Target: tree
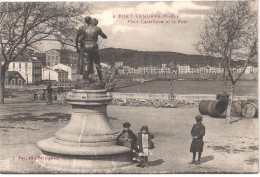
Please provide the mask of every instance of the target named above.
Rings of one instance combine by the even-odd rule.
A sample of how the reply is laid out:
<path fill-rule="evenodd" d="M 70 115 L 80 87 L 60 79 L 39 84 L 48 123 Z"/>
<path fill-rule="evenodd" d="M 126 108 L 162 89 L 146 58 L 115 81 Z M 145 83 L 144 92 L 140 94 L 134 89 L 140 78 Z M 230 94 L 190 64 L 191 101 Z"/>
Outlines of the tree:
<path fill-rule="evenodd" d="M 244 2 L 231 3 L 227 4 L 225 2 L 224 6 L 217 5 L 213 12 L 209 14 L 205 17 L 205 24 L 203 29 L 198 36 L 198 41 L 195 45 L 195 47 L 200 53 L 204 55 L 216 57 L 221 58 L 221 65 L 224 69 L 224 77 L 228 77 L 231 82 L 229 98 L 226 119 L 229 124 L 231 120 L 231 115 L 230 115 L 233 96 L 235 85 L 245 71 L 249 64 L 257 58 L 258 35 L 257 32 L 257 12 L 252 10 L 250 2 Z"/>
<path fill-rule="evenodd" d="M 62 45 L 72 45 L 74 40 L 78 25 L 84 13 L 88 12 L 89 5 L 82 3 L 56 2 L 1 2 L 0 5 L 0 49 L 1 51 L 0 56 L 4 62 L 0 68 L 0 103 L 4 104 L 4 88 L 5 74 L 8 69 L 10 62 L 16 61 L 19 56 L 23 55 L 26 49 L 37 46 L 41 40 L 56 40 L 62 43 Z"/>

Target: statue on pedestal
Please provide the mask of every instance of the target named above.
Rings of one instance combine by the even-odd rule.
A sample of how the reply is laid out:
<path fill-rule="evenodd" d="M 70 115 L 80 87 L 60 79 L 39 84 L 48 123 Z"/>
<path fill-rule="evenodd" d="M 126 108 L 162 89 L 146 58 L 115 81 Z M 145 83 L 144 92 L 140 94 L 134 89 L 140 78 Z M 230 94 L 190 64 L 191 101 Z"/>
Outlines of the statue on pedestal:
<path fill-rule="evenodd" d="M 107 37 L 97 25 L 98 21 L 94 18 L 93 19 L 89 16 L 88 15 L 85 19 L 86 25 L 80 27 L 77 33 L 76 40 L 76 47 L 78 54 L 79 52 L 79 57 L 78 68 L 79 74 L 83 75 L 83 79 L 85 80 L 85 83 L 90 82 L 89 74 L 93 74 L 93 63 L 95 63 L 96 69 L 98 74 L 99 80 L 101 83 L 103 82 L 102 77 L 101 65 L 100 64 L 98 50 L 98 46 L 97 42 L 99 34 L 102 38 L 107 39 Z M 85 72 L 85 65 L 87 65 L 87 69 Z"/>
<path fill-rule="evenodd" d="M 85 19 L 86 24 L 79 29 L 76 39 L 76 46 L 77 50 L 80 54 L 79 61 L 79 73 L 82 74 L 85 81 L 69 92 L 66 97 L 67 103 L 71 104 L 72 108 L 71 118 L 68 124 L 63 128 L 57 131 L 54 136 L 37 142 L 37 145 L 42 152 L 41 157 L 45 159 L 56 159 L 54 160 L 44 160 L 36 159 L 37 163 L 43 167 L 45 167 L 55 171 L 83 173 L 90 172 L 92 173 L 97 170 L 115 170 L 125 166 L 132 165 L 132 152 L 129 147 L 117 146 L 116 141 L 120 132 L 113 127 L 107 116 L 107 106 L 112 101 L 112 97 L 108 95 L 103 83 L 99 58 L 97 41 L 99 35 L 104 38 L 108 38 L 97 25 L 98 21 L 88 16 Z M 93 73 L 93 61 L 96 65 L 100 83 L 86 83 L 90 80 L 88 75 Z M 87 71 L 85 71 L 85 63 L 87 63 Z"/>

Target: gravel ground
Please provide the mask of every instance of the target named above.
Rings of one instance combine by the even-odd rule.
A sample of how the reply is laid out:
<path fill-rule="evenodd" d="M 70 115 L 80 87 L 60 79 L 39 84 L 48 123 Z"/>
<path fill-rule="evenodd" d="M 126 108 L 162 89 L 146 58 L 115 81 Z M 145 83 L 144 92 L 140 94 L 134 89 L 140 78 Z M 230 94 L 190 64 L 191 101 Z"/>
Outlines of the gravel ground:
<path fill-rule="evenodd" d="M 193 124 L 195 123 L 194 116 L 199 113 L 197 107 L 189 108 L 185 107 L 175 108 L 163 108 L 122 106 L 108 105 L 108 115 L 112 125 L 118 129 L 122 129 L 122 124 L 125 120 L 132 124 L 131 128 L 136 134 L 144 123 L 146 124 L 155 137 L 154 142 L 156 147 L 153 151 L 153 155 L 149 159 L 150 167 L 144 169 L 132 166 L 116 170 L 116 173 L 258 173 L 258 119 L 237 119 L 232 123 L 227 125 L 224 119 L 211 118 L 204 115 L 203 123 L 206 128 L 205 142 L 201 165 L 189 165 L 188 162 L 191 161 L 192 155 L 189 151 L 191 141 L 190 132 Z M 49 106 L 43 103 L 39 103 L 27 102 L 32 98 L 29 96 L 24 96 L 19 101 L 15 101 L 15 98 L 6 99 L 7 104 L 0 106 L 0 134 L 1 138 L 0 145 L 0 170 L 4 173 L 59 173 L 56 171 L 51 171 L 37 165 L 33 157 L 36 157 L 42 153 L 36 146 L 37 141 L 53 136 L 56 131 L 66 125 L 69 121 L 71 108 L 70 105 L 62 105 L 56 104 Z"/>

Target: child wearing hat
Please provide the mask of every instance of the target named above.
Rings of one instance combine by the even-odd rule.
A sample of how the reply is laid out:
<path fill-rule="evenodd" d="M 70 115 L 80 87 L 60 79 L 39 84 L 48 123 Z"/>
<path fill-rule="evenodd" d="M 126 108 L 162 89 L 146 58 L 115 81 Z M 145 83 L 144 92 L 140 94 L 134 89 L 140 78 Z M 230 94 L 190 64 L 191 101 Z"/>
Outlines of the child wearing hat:
<path fill-rule="evenodd" d="M 155 137 L 149 132 L 148 128 L 149 127 L 145 125 L 143 126 L 142 126 L 141 130 L 138 135 L 137 142 L 137 146 L 139 150 L 139 152 L 140 162 L 138 166 L 144 168 L 144 167 L 148 167 L 148 156 L 152 155 L 151 149 L 155 148 L 154 147 L 154 142 L 153 144 L 152 139 Z"/>
<path fill-rule="evenodd" d="M 137 159 L 136 158 L 137 145 L 136 144 L 137 138 L 136 136 L 130 129 L 131 124 L 127 122 L 123 124 L 124 129 L 119 135 L 117 138 L 116 143 L 119 146 L 124 146 L 130 148 L 131 148 L 132 152 L 132 156 L 134 163 Z"/>
<path fill-rule="evenodd" d="M 190 152 L 194 153 L 193 154 L 193 158 L 191 162 L 188 164 L 194 164 L 198 165 L 202 162 L 200 162 L 202 151 L 203 153 L 203 147 L 204 143 L 203 141 L 203 137 L 205 134 L 205 127 L 202 123 L 202 117 L 201 115 L 197 115 L 195 118 L 197 122 L 197 123 L 193 125 L 191 132 L 192 140 L 193 138 L 190 148 Z M 196 152 L 198 152 L 198 161 L 196 162 L 195 160 L 196 156 Z"/>

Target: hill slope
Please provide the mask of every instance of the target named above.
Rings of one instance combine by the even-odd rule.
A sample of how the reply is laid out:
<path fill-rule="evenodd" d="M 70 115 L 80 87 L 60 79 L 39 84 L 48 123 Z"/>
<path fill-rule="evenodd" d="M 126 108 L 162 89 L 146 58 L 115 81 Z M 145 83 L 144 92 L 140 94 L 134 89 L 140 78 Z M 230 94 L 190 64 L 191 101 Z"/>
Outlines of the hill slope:
<path fill-rule="evenodd" d="M 156 66 L 160 65 L 163 63 L 169 64 L 170 63 L 179 64 L 200 65 L 209 65 L 214 66 L 218 65 L 218 61 L 220 61 L 220 59 L 201 56 L 199 55 L 189 55 L 173 52 L 161 52 L 139 51 L 126 49 L 106 48 L 105 49 L 101 49 L 99 52 L 100 56 L 100 60 L 109 64 L 113 66 L 115 62 L 122 61 L 124 62 L 124 65 L 133 66 L 131 67 L 146 66 L 150 66 L 148 65 Z"/>

